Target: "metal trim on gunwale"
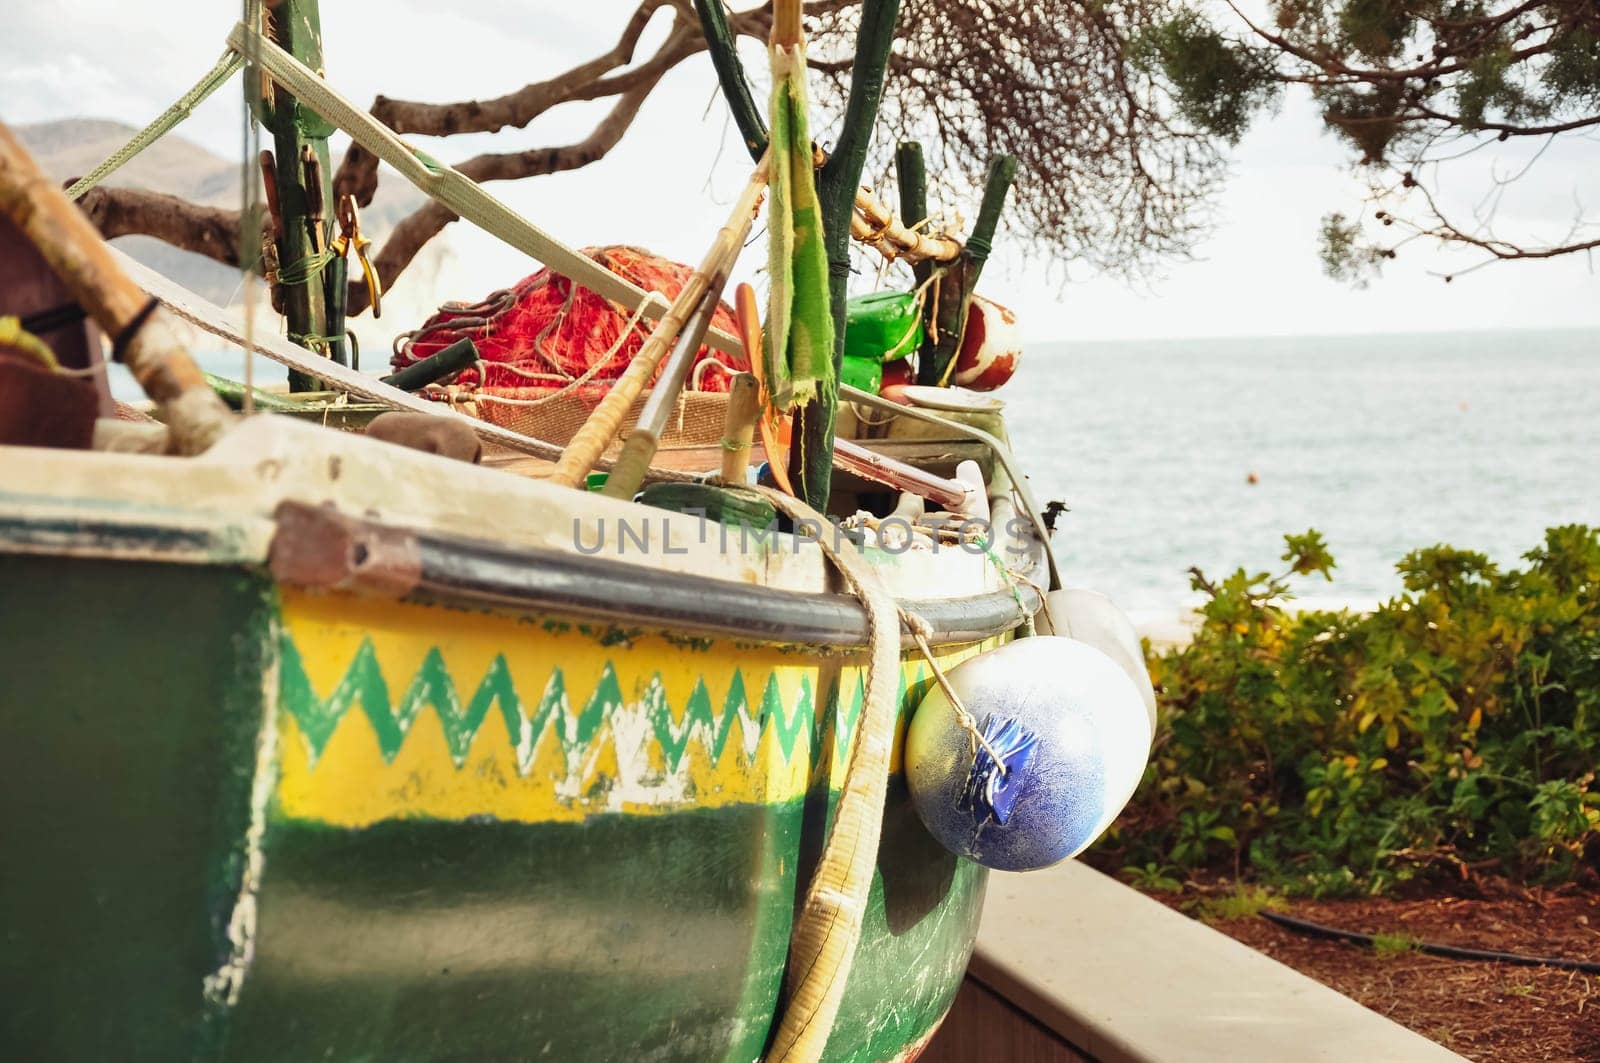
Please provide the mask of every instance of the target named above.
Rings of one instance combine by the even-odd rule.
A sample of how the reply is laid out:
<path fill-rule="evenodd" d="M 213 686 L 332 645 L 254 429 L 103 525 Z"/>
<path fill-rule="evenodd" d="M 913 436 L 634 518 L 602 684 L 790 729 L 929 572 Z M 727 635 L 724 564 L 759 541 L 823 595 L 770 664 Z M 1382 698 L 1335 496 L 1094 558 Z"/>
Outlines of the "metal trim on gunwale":
<path fill-rule="evenodd" d="M 276 580 L 304 588 L 354 591 L 432 604 L 573 614 L 623 623 L 739 638 L 751 641 L 835 648 L 864 647 L 868 641 L 867 615 L 860 601 L 848 594 L 797 592 L 648 568 L 633 563 L 542 548 L 510 548 L 485 541 L 423 533 L 343 515 L 327 508 L 286 501 L 278 507 L 270 566 Z M 1003 634 L 1023 624 L 1042 604 L 1037 590 L 1024 579 L 1010 589 L 956 598 L 902 599 L 901 606 L 922 616 L 933 627 L 935 644 L 971 643 Z M 1028 571 L 1038 571 L 1044 564 L 1037 542 L 1029 542 Z"/>

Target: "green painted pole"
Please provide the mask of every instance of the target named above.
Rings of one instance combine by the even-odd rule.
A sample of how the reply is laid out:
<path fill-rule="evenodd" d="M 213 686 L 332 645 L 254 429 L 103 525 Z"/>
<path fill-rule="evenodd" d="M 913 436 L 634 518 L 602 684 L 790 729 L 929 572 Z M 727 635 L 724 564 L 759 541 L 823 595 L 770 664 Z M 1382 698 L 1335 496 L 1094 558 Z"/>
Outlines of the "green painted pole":
<path fill-rule="evenodd" d="M 471 338 L 461 338 L 432 355 L 383 378 L 383 382 L 399 389 L 413 392 L 479 362 L 479 352 Z"/>
<path fill-rule="evenodd" d="M 971 297 L 990 252 L 999 217 L 1016 174 L 1016 159 L 1009 155 L 1001 155 L 991 161 L 977 218 L 959 259 L 948 267 L 940 284 L 937 305 L 930 303 L 924 311 L 928 337 L 918 355 L 918 384 L 941 385 L 946 383 L 964 331 Z"/>
<path fill-rule="evenodd" d="M 723 95 L 729 106 L 736 125 L 752 160 L 759 160 L 768 148 L 768 133 L 761 109 L 757 104 L 750 89 L 725 13 L 722 0 L 695 0 L 695 7 Z"/>
<path fill-rule="evenodd" d="M 833 153 L 821 172 L 818 192 L 829 265 L 830 300 L 834 326 L 833 387 L 796 413 L 789 477 L 801 497 L 813 508 L 825 513 L 831 490 L 835 425 L 838 404 L 837 385 L 844 352 L 849 273 L 850 220 L 882 98 L 885 75 L 899 9 L 899 0 L 864 0 L 856 46 L 851 84 L 842 125 Z"/>
<path fill-rule="evenodd" d="M 916 141 L 903 141 L 898 145 L 895 158 L 901 220 L 909 227 L 914 227 L 928 218 L 926 169 L 923 146 Z M 912 266 L 915 283 L 919 288 L 926 284 L 934 269 L 933 262 L 921 261 Z"/>
<path fill-rule="evenodd" d="M 899 0 L 864 0 L 849 95 L 842 127 L 833 152 L 820 174 L 819 193 L 829 263 L 830 308 L 834 323 L 834 381 L 838 378 L 844 350 L 851 214 L 880 105 L 889 52 L 899 11 Z M 838 400 L 836 386 L 796 413 L 795 438 L 798 444 L 791 449 L 790 476 L 799 494 L 812 507 L 825 512 L 831 487 L 834 430 Z M 753 159 L 766 150 L 767 130 L 751 93 L 719 0 L 694 0 L 723 93 Z"/>
<path fill-rule="evenodd" d="M 328 139 L 333 127 L 290 95 L 281 85 L 273 85 L 271 99 L 261 101 L 260 112 L 264 124 L 273 133 L 276 179 L 283 229 L 279 234 L 280 274 L 287 272 L 290 279 L 282 283 L 289 338 L 307 349 L 327 356 L 330 352 L 326 334 L 328 326 L 324 266 L 314 264 L 316 256 L 330 245 L 333 210 Z M 312 70 L 322 71 L 323 57 L 318 0 L 266 0 L 267 20 L 273 40 Z M 321 384 L 308 374 L 290 371 L 290 391 L 320 390 Z M 312 221 L 313 204 L 321 205 L 322 221 Z"/>

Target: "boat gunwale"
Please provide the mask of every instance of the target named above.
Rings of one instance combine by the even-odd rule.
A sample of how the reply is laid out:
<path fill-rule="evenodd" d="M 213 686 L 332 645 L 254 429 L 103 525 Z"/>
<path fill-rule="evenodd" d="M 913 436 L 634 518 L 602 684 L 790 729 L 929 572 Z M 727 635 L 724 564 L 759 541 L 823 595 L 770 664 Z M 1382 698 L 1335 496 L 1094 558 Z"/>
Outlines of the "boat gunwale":
<path fill-rule="evenodd" d="M 447 607 L 486 609 L 522 616 L 555 613 L 653 629 L 735 638 L 748 642 L 852 650 L 867 645 L 867 616 L 860 602 L 848 593 L 798 591 L 643 566 L 633 562 L 524 545 L 514 547 L 350 517 L 324 507 L 286 501 L 273 519 L 254 518 L 220 525 L 201 519 L 176 528 L 172 513 L 87 512 L 75 505 L 25 505 L 0 517 L 0 552 L 166 563 L 258 566 L 265 557 L 278 583 L 313 590 L 346 591 Z M 1042 550 L 1032 537 L 1020 541 L 1026 560 L 1013 570 L 1014 587 L 957 597 L 901 598 L 901 607 L 922 617 L 932 627 L 932 644 L 981 642 L 1021 627 L 1043 604 L 1031 575 L 1043 570 Z M 285 547 L 298 538 L 299 560 Z M 908 632 L 902 628 L 902 645 L 913 645 Z"/>
<path fill-rule="evenodd" d="M 865 647 L 869 640 L 867 610 L 852 593 L 803 592 L 642 566 L 629 562 L 532 546 L 509 547 L 483 540 L 413 530 L 297 502 L 280 504 L 269 565 L 278 583 L 309 590 L 353 592 L 445 607 L 487 608 L 516 615 L 554 612 L 656 629 L 732 637 L 751 642 L 848 650 Z M 943 645 L 979 642 L 1008 633 L 1025 624 L 1043 604 L 1030 573 L 1043 570 L 1043 551 L 1036 540 L 1023 540 L 1027 563 L 1005 576 L 1013 584 L 1005 589 L 957 597 L 902 598 L 900 607 L 921 617 L 931 628 L 930 644 Z M 902 621 L 902 646 L 915 644 Z"/>

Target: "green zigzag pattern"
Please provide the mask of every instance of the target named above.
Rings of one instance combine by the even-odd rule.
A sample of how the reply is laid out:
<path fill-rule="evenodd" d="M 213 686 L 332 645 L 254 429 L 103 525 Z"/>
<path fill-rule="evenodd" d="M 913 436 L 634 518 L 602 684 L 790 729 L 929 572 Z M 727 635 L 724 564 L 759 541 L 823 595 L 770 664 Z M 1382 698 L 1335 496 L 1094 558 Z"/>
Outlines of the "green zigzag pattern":
<path fill-rule="evenodd" d="M 536 704 L 527 703 L 519 694 L 504 655 L 497 656 L 464 703 L 439 649 L 431 648 L 397 703 L 393 699 L 370 639 L 364 640 L 339 683 L 325 699 L 314 690 L 295 642 L 286 633 L 281 638 L 280 707 L 295 719 L 315 758 L 320 756 L 344 715 L 357 705 L 371 724 L 385 761 L 393 761 L 419 714 L 431 707 L 438 717 L 450 754 L 459 769 L 491 710 L 501 714 L 521 771 L 526 771 L 543 736 L 552 731 L 567 758 L 589 747 L 625 701 L 614 667 L 608 660 L 597 684 L 580 711 L 573 713 L 562 669 L 553 668 Z M 691 741 L 698 736 L 713 764 L 719 761 L 739 717 L 751 718 L 744 676 L 736 669 L 718 711 L 702 677 L 686 700 L 681 720 L 672 712 L 659 672 L 647 684 L 642 702 L 668 769 L 676 772 Z M 815 719 L 811 683 L 803 677 L 793 709 L 785 710 L 776 677 L 769 674 L 755 719 L 760 731 L 773 731 L 785 761 L 791 760 L 803 741 L 815 749 L 830 716 L 840 739 L 852 731 L 864 705 L 864 683 L 859 673 L 850 698 L 841 705 L 837 689 L 830 690 L 822 718 Z M 921 666 L 910 689 L 903 669 L 898 686 L 902 705 L 908 690 L 920 691 L 926 683 Z"/>

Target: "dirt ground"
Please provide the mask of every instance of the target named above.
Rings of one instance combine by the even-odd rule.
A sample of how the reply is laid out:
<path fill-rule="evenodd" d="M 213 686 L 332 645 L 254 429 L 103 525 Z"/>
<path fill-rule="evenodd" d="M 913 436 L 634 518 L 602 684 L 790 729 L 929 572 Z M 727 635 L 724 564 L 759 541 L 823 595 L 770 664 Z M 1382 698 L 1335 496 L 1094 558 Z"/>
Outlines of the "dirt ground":
<path fill-rule="evenodd" d="M 1541 890 L 1491 883 L 1473 883 L 1472 895 L 1287 902 L 1278 911 L 1342 929 L 1384 935 L 1380 949 L 1313 938 L 1273 924 L 1255 913 L 1225 919 L 1200 912 L 1206 898 L 1216 896 L 1220 887 L 1200 885 L 1179 893 L 1152 894 L 1163 902 L 1204 917 L 1218 929 L 1471 1059 L 1499 1063 L 1531 1061 L 1600 1061 L 1600 976 L 1551 968 L 1464 961 L 1427 956 L 1407 946 L 1416 941 L 1600 961 L 1600 893 L 1577 889 Z"/>

